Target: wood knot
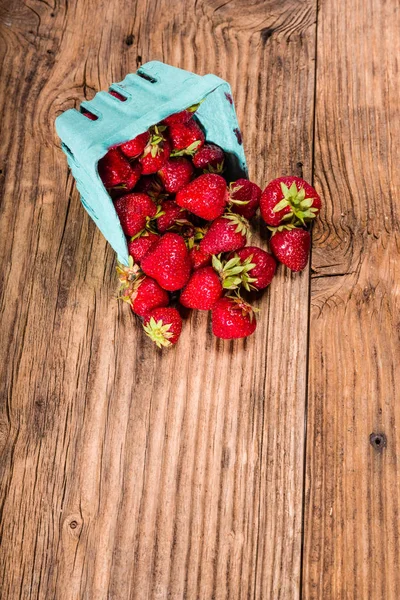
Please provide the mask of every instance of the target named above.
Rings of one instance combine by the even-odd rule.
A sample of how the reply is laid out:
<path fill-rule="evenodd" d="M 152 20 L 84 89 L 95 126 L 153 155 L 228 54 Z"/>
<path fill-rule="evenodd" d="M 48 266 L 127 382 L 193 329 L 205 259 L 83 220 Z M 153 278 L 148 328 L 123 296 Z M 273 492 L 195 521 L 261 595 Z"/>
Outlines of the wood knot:
<path fill-rule="evenodd" d="M 132 46 L 135 40 L 135 36 L 132 34 L 130 34 L 125 38 L 125 42 L 127 46 Z"/>
<path fill-rule="evenodd" d="M 381 453 L 383 450 L 387 445 L 387 439 L 385 434 L 383 433 L 373 433 L 375 432 L 371 433 L 369 437 L 370 443 L 377 452 Z"/>
<path fill-rule="evenodd" d="M 263 28 L 260 32 L 260 36 L 263 43 L 266 43 L 268 39 L 272 36 L 275 30 L 272 28 L 265 27 L 267 28 Z"/>
<path fill-rule="evenodd" d="M 83 520 L 79 514 L 73 514 L 68 516 L 65 520 L 64 525 L 66 532 L 71 536 L 75 538 L 79 537 L 81 531 L 83 526 Z"/>

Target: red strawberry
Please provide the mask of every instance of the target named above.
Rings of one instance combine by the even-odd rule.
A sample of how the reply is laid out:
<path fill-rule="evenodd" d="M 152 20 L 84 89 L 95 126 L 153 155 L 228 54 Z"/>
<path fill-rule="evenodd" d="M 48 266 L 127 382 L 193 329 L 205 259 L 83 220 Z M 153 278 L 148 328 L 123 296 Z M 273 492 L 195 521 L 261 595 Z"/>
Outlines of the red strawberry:
<path fill-rule="evenodd" d="M 143 327 L 146 334 L 160 348 L 164 346 L 165 348 L 177 343 L 182 329 L 182 320 L 178 312 L 175 308 L 156 308 L 148 313 L 145 317 Z"/>
<path fill-rule="evenodd" d="M 247 219 L 250 219 L 254 217 L 258 209 L 261 195 L 261 190 L 257 185 L 246 179 L 240 179 L 230 184 L 231 211 L 243 216 Z"/>
<path fill-rule="evenodd" d="M 192 151 L 199 148 L 205 144 L 205 137 L 203 131 L 195 120 L 191 119 L 187 123 L 172 125 L 169 129 L 169 138 L 171 142 L 171 146 L 174 151 L 179 151 L 189 149 Z"/>
<path fill-rule="evenodd" d="M 129 302 L 134 313 L 142 317 L 146 316 L 148 312 L 156 308 L 169 306 L 169 297 L 168 292 L 161 288 L 157 282 L 149 277 L 144 276 L 137 279 L 129 292 L 129 294 L 125 299 Z"/>
<path fill-rule="evenodd" d="M 127 98 L 118 92 L 114 90 L 109 90 L 108 93 L 119 100 L 123 102 L 125 102 Z"/>
<path fill-rule="evenodd" d="M 221 296 L 223 291 L 222 285 L 219 276 L 212 267 L 206 267 L 195 270 L 180 297 L 180 302 L 184 307 L 202 310 L 210 310 Z"/>
<path fill-rule="evenodd" d="M 178 205 L 188 210 L 197 216 L 207 220 L 213 220 L 219 217 L 224 212 L 228 199 L 228 194 L 225 179 L 218 174 L 205 174 L 198 177 L 181 189 L 177 194 L 175 200 Z"/>
<path fill-rule="evenodd" d="M 212 330 L 215 336 L 224 339 L 231 339 L 247 337 L 255 331 L 256 327 L 256 321 L 253 308 L 239 297 L 232 298 L 227 296 L 222 298 L 217 301 L 212 310 Z"/>
<path fill-rule="evenodd" d="M 146 253 L 155 241 L 156 242 L 160 237 L 156 234 L 148 231 L 144 231 L 140 236 L 128 242 L 128 249 L 129 255 L 133 257 L 134 261 L 139 264 L 142 258 Z"/>
<path fill-rule="evenodd" d="M 106 188 L 111 188 L 117 186 L 124 186 L 128 190 L 132 189 L 137 182 L 141 174 L 141 168 L 139 164 L 131 165 L 125 157 L 121 153 L 118 148 L 112 148 L 107 153 L 98 163 L 98 172 L 103 183 Z"/>
<path fill-rule="evenodd" d="M 122 152 L 125 156 L 129 158 L 133 158 L 137 157 L 142 154 L 144 150 L 150 139 L 150 133 L 147 131 L 141 134 L 140 134 L 133 139 L 120 145 L 119 147 Z"/>
<path fill-rule="evenodd" d="M 188 216 L 186 211 L 179 206 L 172 200 L 166 200 L 161 203 L 160 208 L 163 214 L 159 216 L 156 222 L 157 224 L 157 228 L 160 233 L 163 233 L 175 225 L 178 220 L 186 220 Z"/>
<path fill-rule="evenodd" d="M 274 233 L 270 241 L 271 249 L 278 260 L 290 269 L 295 272 L 303 270 L 307 265 L 311 242 L 311 237 L 309 232 L 303 229 L 295 228 L 290 229 L 285 229 Z"/>
<path fill-rule="evenodd" d="M 200 243 L 200 249 L 209 254 L 217 254 L 237 250 L 244 247 L 246 243 L 249 230 L 249 225 L 248 221 L 239 215 L 230 214 L 228 213 L 214 221 Z"/>
<path fill-rule="evenodd" d="M 260 208 L 262 217 L 267 224 L 274 227 L 288 223 L 296 225 L 310 221 L 316 217 L 321 207 L 321 200 L 315 189 L 302 179 L 295 177 L 281 177 L 270 182 L 265 189 L 262 194 L 260 202 Z"/>
<path fill-rule="evenodd" d="M 87 111 L 82 111 L 82 114 L 87 118 L 90 120 L 94 121 L 98 119 L 98 117 L 92 113 L 91 113 Z"/>
<path fill-rule="evenodd" d="M 157 202 L 163 199 L 168 197 L 168 194 L 166 193 L 156 175 L 152 174 L 153 175 L 142 176 L 135 187 L 135 191 L 147 193 L 151 197 L 153 201 Z"/>
<path fill-rule="evenodd" d="M 173 125 L 186 123 L 190 120 L 200 104 L 196 104 L 178 113 L 173 114 L 164 119 L 163 123 L 168 126 L 172 126 Z"/>
<path fill-rule="evenodd" d="M 192 164 L 187 158 L 181 157 L 169 158 L 158 173 L 166 191 L 170 193 L 176 193 L 184 186 L 190 182 L 194 171 Z"/>
<path fill-rule="evenodd" d="M 205 143 L 205 145 L 196 152 L 193 157 L 193 163 L 196 168 L 204 170 L 209 172 L 216 173 L 220 173 L 223 171 L 225 154 L 221 148 L 215 144 L 211 144 Z"/>
<path fill-rule="evenodd" d="M 242 265 L 247 259 L 249 264 L 254 264 L 253 268 L 246 270 L 246 275 L 251 279 L 249 287 L 255 288 L 256 290 L 260 290 L 266 287 L 271 283 L 276 271 L 276 262 L 272 255 L 259 248 L 253 246 L 249 246 L 239 250 L 235 254 L 240 258 Z"/>
<path fill-rule="evenodd" d="M 140 231 L 144 229 L 148 220 L 156 216 L 157 212 L 157 207 L 147 194 L 139 193 L 132 193 L 123 196 L 114 201 L 114 206 L 120 220 L 123 231 L 129 237 L 137 235 Z"/>
<path fill-rule="evenodd" d="M 166 233 L 157 241 L 152 246 L 141 260 L 141 267 L 146 274 L 153 278 L 166 290 L 173 291 L 181 289 L 185 286 L 189 279 L 191 270 L 191 264 L 188 251 L 185 242 L 181 236 L 175 233 Z"/>
<path fill-rule="evenodd" d="M 193 269 L 195 270 L 199 268 L 207 266 L 211 264 L 211 255 L 201 250 L 198 245 L 194 245 L 190 251 L 190 257 Z"/>
<path fill-rule="evenodd" d="M 166 127 L 162 126 L 155 126 L 150 130 L 151 138 L 139 160 L 142 166 L 142 171 L 143 175 L 155 173 L 160 170 L 169 157 L 171 150 L 170 142 L 165 138 L 163 134 L 165 131 Z"/>

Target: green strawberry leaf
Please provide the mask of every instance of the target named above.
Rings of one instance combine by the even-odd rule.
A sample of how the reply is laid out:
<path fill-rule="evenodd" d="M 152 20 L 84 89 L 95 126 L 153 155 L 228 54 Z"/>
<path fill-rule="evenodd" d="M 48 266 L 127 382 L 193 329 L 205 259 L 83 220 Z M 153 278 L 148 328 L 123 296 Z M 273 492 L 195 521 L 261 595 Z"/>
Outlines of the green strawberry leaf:
<path fill-rule="evenodd" d="M 273 207 L 273 212 L 276 213 L 282 210 L 288 206 L 290 205 L 289 201 L 285 199 L 283 199 L 275 205 L 274 209 Z"/>

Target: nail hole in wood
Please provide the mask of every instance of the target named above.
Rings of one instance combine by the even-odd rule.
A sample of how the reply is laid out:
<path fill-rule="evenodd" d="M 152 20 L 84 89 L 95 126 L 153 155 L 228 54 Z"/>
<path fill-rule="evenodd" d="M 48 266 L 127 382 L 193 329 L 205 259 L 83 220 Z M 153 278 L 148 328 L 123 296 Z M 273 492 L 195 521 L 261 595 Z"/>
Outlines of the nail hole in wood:
<path fill-rule="evenodd" d="M 52 11 L 50 14 L 51 17 L 54 17 L 55 15 L 54 11 L 53 13 Z"/>
<path fill-rule="evenodd" d="M 126 37 L 125 42 L 127 46 L 132 46 L 134 42 L 135 38 L 133 34 L 130 34 Z"/>
<path fill-rule="evenodd" d="M 371 444 L 377 452 L 382 452 L 383 450 L 387 445 L 387 439 L 385 434 L 383 433 L 374 433 L 374 432 L 370 434 L 369 439 Z"/>

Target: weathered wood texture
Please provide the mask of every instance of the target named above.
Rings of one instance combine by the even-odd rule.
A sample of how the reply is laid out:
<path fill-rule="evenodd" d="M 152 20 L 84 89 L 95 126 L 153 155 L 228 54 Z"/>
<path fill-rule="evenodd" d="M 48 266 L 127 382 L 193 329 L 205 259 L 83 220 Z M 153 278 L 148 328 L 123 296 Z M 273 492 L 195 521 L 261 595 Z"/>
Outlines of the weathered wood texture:
<path fill-rule="evenodd" d="M 157 59 L 201 73 L 214 72 L 232 83 L 252 177 L 261 185 L 270 177 L 301 171 L 311 178 L 316 4 L 310 0 L 272 2 L 176 1 L 57 1 L 3 2 L 2 22 L 1 135 L 2 203 L 1 213 L 2 335 L 0 370 L 3 402 L 0 422 L 2 535 L 1 596 L 4 600 L 24 599 L 265 598 L 295 599 L 299 597 L 308 303 L 308 272 L 293 277 L 282 270 L 260 302 L 264 311 L 256 335 L 246 342 L 224 343 L 211 338 L 208 314 L 197 314 L 187 321 L 178 348 L 161 354 L 144 338 L 126 306 L 118 306 L 115 297 L 114 255 L 82 208 L 53 128 L 56 115 L 134 70 L 140 62 Z"/>
<path fill-rule="evenodd" d="M 307 501 L 305 515 L 304 598 L 308 600 L 333 599 L 377 599 L 394 600 L 400 597 L 399 452 L 400 442 L 399 365 L 400 361 L 399 294 L 400 270 L 399 247 L 399 103 L 400 9 L 396 1 L 350 0 L 340 3 L 322 0 L 318 21 L 315 168 L 315 181 L 325 200 L 325 210 L 314 232 L 310 358 L 307 460 Z M 371 433 L 384 435 L 371 445 Z"/>

